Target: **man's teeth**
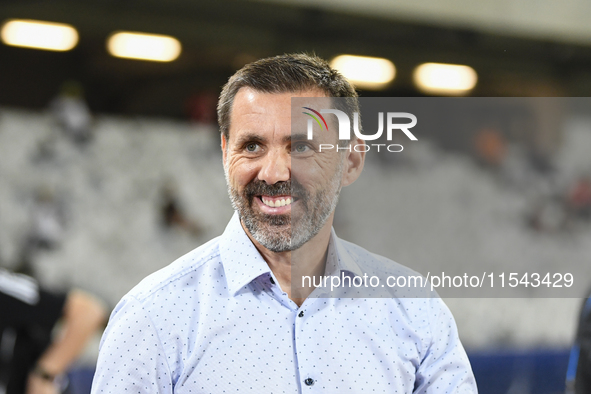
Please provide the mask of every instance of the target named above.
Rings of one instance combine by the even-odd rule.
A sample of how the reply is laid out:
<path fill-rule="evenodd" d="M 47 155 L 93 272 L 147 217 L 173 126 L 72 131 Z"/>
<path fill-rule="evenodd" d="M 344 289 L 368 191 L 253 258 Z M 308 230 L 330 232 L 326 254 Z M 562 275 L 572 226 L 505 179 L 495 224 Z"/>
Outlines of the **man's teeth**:
<path fill-rule="evenodd" d="M 262 200 L 264 204 L 270 207 L 280 207 L 291 204 L 292 202 L 292 198 L 290 197 L 284 199 L 280 199 L 274 200 L 263 197 L 262 196 Z"/>

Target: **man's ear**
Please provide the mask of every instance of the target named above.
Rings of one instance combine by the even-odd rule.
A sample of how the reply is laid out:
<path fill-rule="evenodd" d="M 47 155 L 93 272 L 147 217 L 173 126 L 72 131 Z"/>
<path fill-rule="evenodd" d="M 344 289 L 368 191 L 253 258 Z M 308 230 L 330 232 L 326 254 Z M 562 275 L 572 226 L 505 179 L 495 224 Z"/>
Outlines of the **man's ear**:
<path fill-rule="evenodd" d="M 351 146 L 352 148 L 350 152 L 346 152 L 343 175 L 342 186 L 347 186 L 353 183 L 360 175 L 363 169 L 364 165 L 365 156 L 365 152 L 358 152 L 354 149 L 356 145 L 363 145 L 364 141 L 360 139 L 356 138 L 351 140 Z"/>
<path fill-rule="evenodd" d="M 227 151 L 227 141 L 225 136 L 222 132 L 221 137 L 221 146 L 223 157 L 223 161 L 224 167 L 226 163 Z"/>

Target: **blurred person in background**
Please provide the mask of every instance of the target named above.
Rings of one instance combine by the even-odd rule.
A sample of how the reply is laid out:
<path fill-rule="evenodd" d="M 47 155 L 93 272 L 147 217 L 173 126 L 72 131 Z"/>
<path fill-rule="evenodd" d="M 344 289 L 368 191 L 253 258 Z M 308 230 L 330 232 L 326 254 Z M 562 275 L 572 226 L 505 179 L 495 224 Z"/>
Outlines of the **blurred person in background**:
<path fill-rule="evenodd" d="M 591 178 L 587 175 L 579 178 L 564 192 L 539 196 L 536 201 L 529 205 L 530 209 L 526 217 L 530 227 L 538 231 L 548 232 L 565 231 L 572 231 L 577 229 L 576 224 L 581 223 L 588 223 L 591 219 Z"/>
<path fill-rule="evenodd" d="M 61 378 L 83 350 L 88 340 L 105 323 L 107 312 L 103 303 L 94 297 L 80 290 L 73 290 L 65 294 L 52 293 L 41 289 L 37 281 L 25 275 L 15 274 L 0 268 L 0 394 L 54 394 L 62 392 L 64 380 Z M 55 334 L 54 329 L 59 321 L 59 332 Z"/>
<path fill-rule="evenodd" d="M 57 123 L 71 140 L 79 146 L 86 145 L 92 138 L 92 115 L 84 98 L 84 94 L 82 86 L 79 82 L 73 81 L 67 81 L 62 85 L 59 95 L 51 101 L 50 108 Z"/>
<path fill-rule="evenodd" d="M 116 307 L 103 336 L 92 393 L 214 393 L 241 392 L 264 393 L 324 392 L 329 393 L 389 392 L 426 394 L 477 393 L 476 383 L 451 313 L 440 298 L 309 298 L 313 288 L 305 288 L 303 293 L 295 293 L 291 285 L 292 265 L 318 276 L 331 271 L 356 276 L 376 265 L 391 264 L 406 274 L 414 271 L 339 239 L 331 228 L 340 189 L 354 182 L 363 170 L 365 153 L 343 149 L 318 156 L 318 141 L 335 143 L 336 133 L 324 133 L 313 141 L 291 136 L 291 97 L 313 97 L 327 103 L 330 97 L 349 97 L 350 112 L 358 112 L 357 94 L 350 84 L 323 59 L 305 55 L 285 55 L 256 61 L 239 70 L 224 87 L 217 109 L 222 136 L 223 163 L 231 201 L 236 211 L 224 233 L 147 278 L 127 294 Z M 292 158 L 311 167 L 305 174 L 292 173 Z M 358 138 L 342 143 L 362 143 Z"/>
<path fill-rule="evenodd" d="M 53 189 L 47 185 L 42 185 L 37 189 L 30 215 L 30 224 L 21 247 L 20 256 L 14 271 L 35 277 L 34 262 L 35 256 L 38 252 L 43 250 L 50 251 L 59 247 L 63 240 L 66 222 L 65 208 L 63 202 L 58 199 Z"/>
<path fill-rule="evenodd" d="M 567 196 L 567 208 L 570 219 L 579 219 L 589 221 L 591 218 L 591 177 L 587 175 L 578 179 L 571 188 Z"/>
<path fill-rule="evenodd" d="M 161 198 L 160 213 L 162 226 L 166 229 L 178 228 L 196 237 L 200 235 L 202 231 L 199 225 L 188 217 L 183 210 L 180 203 L 180 198 L 178 194 L 178 188 L 175 182 L 171 179 L 167 179 L 163 184 L 161 190 Z"/>
<path fill-rule="evenodd" d="M 480 164 L 493 170 L 498 170 L 502 165 L 506 156 L 507 146 L 505 139 L 499 130 L 493 127 L 479 129 L 475 137 L 474 144 L 476 153 Z"/>

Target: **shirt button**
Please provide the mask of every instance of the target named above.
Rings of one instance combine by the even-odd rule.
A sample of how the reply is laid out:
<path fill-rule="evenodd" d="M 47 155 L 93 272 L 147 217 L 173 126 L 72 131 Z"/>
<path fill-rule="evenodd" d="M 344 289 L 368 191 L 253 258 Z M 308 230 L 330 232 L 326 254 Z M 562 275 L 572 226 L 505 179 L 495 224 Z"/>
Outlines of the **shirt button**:
<path fill-rule="evenodd" d="M 306 378 L 304 382 L 307 386 L 311 386 L 315 383 L 314 379 L 310 378 Z"/>
<path fill-rule="evenodd" d="M 297 315 L 300 317 L 303 317 L 304 315 L 304 311 L 299 311 L 301 312 Z"/>
<path fill-rule="evenodd" d="M 271 276 L 270 280 L 271 284 L 273 284 L 274 286 L 275 282 L 274 280 Z"/>

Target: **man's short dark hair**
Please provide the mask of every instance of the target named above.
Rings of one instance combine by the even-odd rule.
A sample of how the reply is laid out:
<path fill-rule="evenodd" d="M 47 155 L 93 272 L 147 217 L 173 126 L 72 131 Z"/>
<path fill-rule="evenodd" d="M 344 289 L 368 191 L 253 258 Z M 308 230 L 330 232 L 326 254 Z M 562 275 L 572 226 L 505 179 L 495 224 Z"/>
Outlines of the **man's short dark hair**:
<path fill-rule="evenodd" d="M 344 101 L 344 108 L 339 108 L 349 115 L 355 112 L 359 112 L 358 97 L 357 93 L 351 84 L 337 71 L 330 67 L 327 61 L 314 55 L 302 54 L 286 54 L 262 59 L 246 65 L 232 76 L 222 89 L 217 108 L 219 127 L 226 140 L 229 138 L 230 116 L 234 99 L 238 91 L 245 86 L 261 92 L 272 93 L 300 92 L 306 90 L 319 89 L 325 92 L 328 97 L 350 97 L 352 100 L 337 100 L 342 107 Z"/>

